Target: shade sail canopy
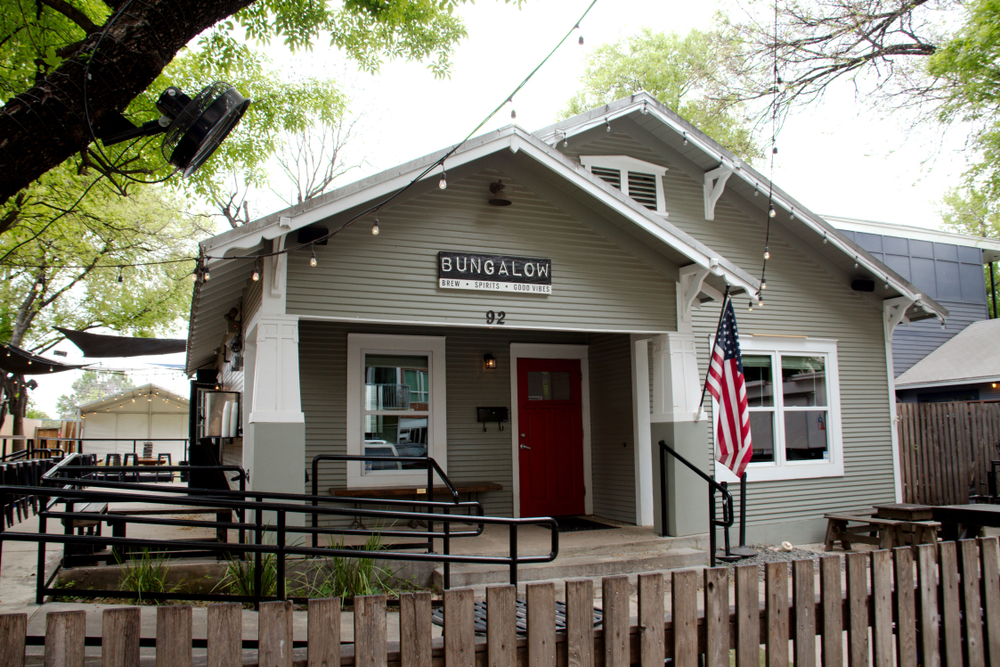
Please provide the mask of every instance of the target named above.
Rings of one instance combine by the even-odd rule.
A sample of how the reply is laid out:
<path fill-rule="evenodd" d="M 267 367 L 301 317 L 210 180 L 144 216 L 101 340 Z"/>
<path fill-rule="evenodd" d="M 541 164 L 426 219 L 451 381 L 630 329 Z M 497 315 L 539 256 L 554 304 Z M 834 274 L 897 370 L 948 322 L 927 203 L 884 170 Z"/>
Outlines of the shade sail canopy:
<path fill-rule="evenodd" d="M 125 337 L 95 334 L 56 327 L 54 328 L 76 345 L 87 358 L 145 356 L 183 353 L 186 349 L 186 339 L 166 339 Z"/>
<path fill-rule="evenodd" d="M 49 360 L 17 347 L 9 344 L 3 346 L 0 352 L 0 371 L 25 375 L 39 375 L 83 368 L 79 365 L 71 365 Z"/>

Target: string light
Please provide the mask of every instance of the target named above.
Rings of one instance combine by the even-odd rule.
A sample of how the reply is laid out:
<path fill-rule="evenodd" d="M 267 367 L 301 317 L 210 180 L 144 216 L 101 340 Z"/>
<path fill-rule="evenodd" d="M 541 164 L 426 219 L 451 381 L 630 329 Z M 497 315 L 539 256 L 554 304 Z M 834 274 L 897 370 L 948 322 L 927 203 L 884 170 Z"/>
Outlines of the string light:
<path fill-rule="evenodd" d="M 647 107 L 647 103 L 643 100 L 643 105 L 641 109 L 641 114 L 644 115 L 648 115 L 649 112 Z"/>
<path fill-rule="evenodd" d="M 581 33 L 581 35 L 579 36 L 578 43 L 581 46 L 585 45 L 584 44 L 584 38 Z M 574 30 L 579 30 L 580 26 L 578 22 L 574 27 Z"/>
<path fill-rule="evenodd" d="M 447 188 L 447 183 L 446 172 L 442 170 L 442 175 L 439 181 L 438 185 L 439 189 L 444 190 Z"/>
<path fill-rule="evenodd" d="M 759 195 L 759 191 L 758 186 L 759 185 L 755 184 L 753 196 L 756 197 Z"/>
<path fill-rule="evenodd" d="M 123 283 L 123 267 L 119 265 L 119 270 L 117 280 L 118 283 Z"/>
<path fill-rule="evenodd" d="M 773 219 L 776 215 L 776 211 L 775 208 L 773 204 L 769 204 L 768 216 Z"/>
<path fill-rule="evenodd" d="M 762 295 L 758 291 L 757 298 L 757 306 L 759 307 L 763 307 L 764 303 L 762 297 Z"/>
<path fill-rule="evenodd" d="M 858 258 L 856 255 L 854 263 L 854 267 L 856 270 L 859 266 Z"/>
<path fill-rule="evenodd" d="M 751 312 L 753 311 L 753 303 L 752 299 L 751 299 L 748 304 L 748 311 Z"/>
<path fill-rule="evenodd" d="M 826 232 L 824 232 L 824 234 L 823 243 L 826 244 L 828 243 L 828 236 Z"/>
<path fill-rule="evenodd" d="M 376 217 L 373 224 L 371 231 L 371 232 L 373 236 L 377 236 L 380 234 L 379 221 L 377 217 Z"/>
<path fill-rule="evenodd" d="M 688 140 L 686 132 L 684 132 L 683 135 L 683 145 L 686 146 L 688 145 Z"/>
<path fill-rule="evenodd" d="M 259 261 L 255 263 L 253 272 L 251 278 L 254 282 L 258 282 L 260 279 Z"/>
<path fill-rule="evenodd" d="M 763 290 L 767 288 L 767 284 L 765 280 L 762 280 L 761 283 L 760 289 Z"/>
<path fill-rule="evenodd" d="M 608 118 L 605 118 L 606 126 L 606 133 L 610 133 L 612 129 Z"/>
<path fill-rule="evenodd" d="M 309 262 L 310 267 L 316 268 L 317 264 L 317 260 L 315 251 L 314 247 L 311 247 L 311 254 Z"/>
<path fill-rule="evenodd" d="M 516 119 L 517 115 L 516 116 L 516 111 L 513 107 L 511 110 L 510 116 L 512 120 Z M 508 98 L 507 103 L 512 105 L 512 98 Z"/>
<path fill-rule="evenodd" d="M 790 212 L 790 220 L 794 220 L 795 218 L 795 213 L 793 208 Z"/>
<path fill-rule="evenodd" d="M 202 276 L 204 281 L 209 281 L 211 277 L 210 271 L 207 265 L 205 265 Z"/>
<path fill-rule="evenodd" d="M 770 258 L 769 248 L 766 245 L 765 250 L 763 256 L 765 260 L 771 259 Z"/>
<path fill-rule="evenodd" d="M 887 289 L 889 289 L 889 280 L 888 276 L 886 276 L 884 288 Z"/>

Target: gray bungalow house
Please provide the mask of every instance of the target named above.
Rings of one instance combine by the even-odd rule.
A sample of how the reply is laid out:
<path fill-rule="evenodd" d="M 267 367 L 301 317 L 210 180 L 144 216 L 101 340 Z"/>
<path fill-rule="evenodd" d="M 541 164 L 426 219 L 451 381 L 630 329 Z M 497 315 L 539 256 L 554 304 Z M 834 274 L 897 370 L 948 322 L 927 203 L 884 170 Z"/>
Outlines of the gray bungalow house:
<path fill-rule="evenodd" d="M 665 440 L 709 472 L 726 477 L 713 463 L 712 406 L 698 404 L 723 292 L 728 284 L 737 304 L 756 454 L 749 472 L 748 540 L 819 540 L 825 512 L 899 499 L 893 423 L 892 333 L 899 322 L 946 317 L 948 311 L 775 186 L 765 290 L 760 282 L 771 183 L 644 92 L 531 133 L 513 125 L 463 143 L 440 165 L 445 149 L 202 242 L 203 271 L 194 290 L 186 368 L 209 374 L 228 390 L 242 393 L 242 446 L 222 454 L 241 459 L 256 490 L 298 491 L 310 458 L 321 453 L 388 453 L 432 456 L 458 484 L 486 480 L 502 488 L 479 495 L 488 513 L 511 516 L 595 515 L 631 524 L 662 525 L 674 536 L 707 532 L 706 486 L 688 470 L 670 464 L 666 478 L 667 516 L 659 516 L 658 440 Z M 422 471 L 358 464 L 327 468 L 320 480 L 321 490 L 422 485 Z M 760 289 L 764 305 L 746 309 Z"/>

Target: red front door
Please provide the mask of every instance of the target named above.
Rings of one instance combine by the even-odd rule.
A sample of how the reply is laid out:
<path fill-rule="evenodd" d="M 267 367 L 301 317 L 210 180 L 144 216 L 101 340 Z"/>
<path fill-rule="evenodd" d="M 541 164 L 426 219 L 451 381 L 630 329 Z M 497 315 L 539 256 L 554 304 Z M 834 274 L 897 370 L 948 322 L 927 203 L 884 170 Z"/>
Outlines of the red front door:
<path fill-rule="evenodd" d="M 518 403 L 518 439 L 520 499 L 521 517 L 578 515 L 585 513 L 585 493 L 583 469 L 583 433 L 580 360 L 575 359 L 517 359 Z"/>

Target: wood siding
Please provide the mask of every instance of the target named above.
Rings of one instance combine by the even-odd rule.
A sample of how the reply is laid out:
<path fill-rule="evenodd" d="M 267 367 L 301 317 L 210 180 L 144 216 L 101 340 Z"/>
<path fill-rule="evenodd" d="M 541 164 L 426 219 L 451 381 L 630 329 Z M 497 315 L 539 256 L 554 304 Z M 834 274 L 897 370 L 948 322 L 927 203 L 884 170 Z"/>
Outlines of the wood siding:
<path fill-rule="evenodd" d="M 804 529 L 788 528 L 788 534 L 822 536 L 822 513 L 894 501 L 889 402 L 881 309 L 850 289 L 850 284 L 826 272 L 779 219 L 771 228 L 764 307 L 747 312 L 747 296 L 741 295 L 736 303 L 740 334 L 797 335 L 838 340 L 845 474 L 841 477 L 752 483 L 749 489 L 748 523 L 752 538 L 755 530 L 811 521 Z M 663 179 L 668 220 L 748 271 L 759 272 L 765 243 L 764 215 L 750 217 L 737 207 L 739 199 L 726 193 L 715 207 L 715 221 L 704 221 L 703 185 L 687 175 L 685 170 L 656 155 L 624 133 L 593 132 L 570 144 L 572 154 L 626 154 L 670 167 Z M 711 301 L 693 315 L 701 378 L 705 377 L 709 355 L 708 336 L 715 333 L 720 305 Z M 704 461 L 706 471 L 713 471 L 711 428 Z M 643 121 L 653 129 L 656 120 Z"/>
<path fill-rule="evenodd" d="M 631 373 L 628 336 L 526 331 L 511 329 L 369 326 L 301 320 L 299 328 L 300 346 L 300 377 L 306 432 L 306 467 L 317 454 L 346 454 L 346 391 L 347 333 L 352 332 L 447 336 L 448 476 L 457 483 L 488 481 L 503 484 L 503 491 L 479 494 L 487 514 L 509 516 L 513 513 L 512 439 L 510 422 L 505 424 L 502 432 L 495 423 L 485 427 L 476 421 L 476 406 L 511 406 L 510 369 L 510 343 L 593 344 L 590 363 L 600 369 L 600 383 L 591 376 L 591 404 L 601 408 L 592 410 L 592 427 L 604 443 L 617 443 L 617 448 L 594 446 L 594 486 L 600 486 L 600 496 L 595 492 L 595 514 L 624 521 L 634 521 L 634 491 L 632 453 Z M 326 463 L 319 469 L 319 493 L 326 494 L 329 488 L 346 486 L 346 473 L 342 464 Z M 487 351 L 497 358 L 497 368 L 491 372 L 482 369 L 482 358 Z M 623 440 L 629 443 L 627 450 L 620 447 Z"/>
<path fill-rule="evenodd" d="M 633 406 L 632 363 L 629 335 L 591 335 L 590 342 L 591 431 L 594 507 L 594 514 L 627 523 L 635 523 L 635 441 L 633 423 Z"/>
<path fill-rule="evenodd" d="M 489 170 L 449 180 L 448 190 L 427 192 L 378 212 L 381 234 L 376 238 L 370 233 L 373 217 L 362 219 L 331 238 L 328 245 L 315 247 L 318 267 L 309 268 L 309 250 L 292 253 L 289 259 L 287 313 L 307 316 L 356 318 L 405 323 L 484 325 L 486 311 L 505 311 L 507 327 L 610 331 L 674 331 L 674 281 L 591 229 L 606 224 L 595 215 L 584 225 L 533 193 L 526 185 L 510 181 L 509 175 Z M 552 259 L 552 295 L 534 295 L 438 288 L 437 253 L 443 250 L 498 254 Z M 501 175 L 514 204 L 503 209 L 485 204 L 489 184 Z M 339 217 L 321 223 L 334 230 L 345 221 Z"/>

